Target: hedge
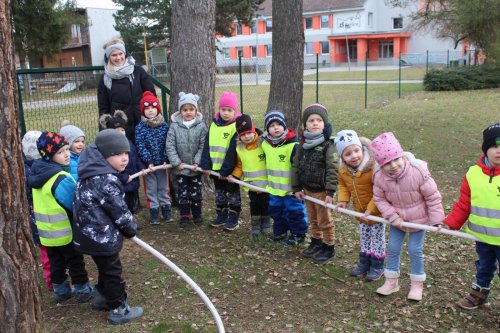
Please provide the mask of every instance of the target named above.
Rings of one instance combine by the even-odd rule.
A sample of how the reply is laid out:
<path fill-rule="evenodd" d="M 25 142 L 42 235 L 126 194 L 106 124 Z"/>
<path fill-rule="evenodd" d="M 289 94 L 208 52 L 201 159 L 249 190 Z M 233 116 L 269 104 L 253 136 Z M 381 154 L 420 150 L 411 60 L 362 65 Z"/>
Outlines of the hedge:
<path fill-rule="evenodd" d="M 493 88 L 497 88 L 500 87 L 500 65 L 490 64 L 484 64 L 479 66 L 466 66 L 457 68 L 435 69 L 428 72 L 424 78 L 424 89 L 428 91 L 447 91 L 470 90 Z"/>

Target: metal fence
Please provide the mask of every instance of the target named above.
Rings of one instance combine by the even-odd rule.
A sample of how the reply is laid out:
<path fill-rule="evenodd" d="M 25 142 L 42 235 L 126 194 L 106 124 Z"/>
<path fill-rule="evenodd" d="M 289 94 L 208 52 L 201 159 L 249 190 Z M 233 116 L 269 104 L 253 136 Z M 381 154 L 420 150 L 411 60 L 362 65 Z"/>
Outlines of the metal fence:
<path fill-rule="evenodd" d="M 384 105 L 395 99 L 423 90 L 422 80 L 430 69 L 451 66 L 475 65 L 474 58 L 464 59 L 458 51 L 428 52 L 418 54 L 403 54 L 395 61 L 370 61 L 335 64 L 327 63 L 320 57 L 316 57 L 316 63 L 307 62 L 304 67 L 304 89 L 303 106 L 317 102 L 324 104 L 333 114 L 337 111 L 358 111 Z M 96 90 L 100 78 L 103 73 L 103 67 L 74 67 L 70 68 L 18 70 L 19 104 L 22 131 L 37 129 L 59 130 L 62 121 L 66 119 L 85 131 L 89 140 L 93 139 L 98 130 L 98 114 Z M 263 115 L 267 107 L 271 75 L 272 58 L 240 58 L 236 60 L 218 60 L 216 71 L 216 101 L 223 90 L 233 91 L 239 96 L 242 112 L 253 115 L 257 124 L 263 124 Z M 164 113 L 168 111 L 168 75 L 157 68 L 152 78 L 161 95 Z"/>
<path fill-rule="evenodd" d="M 104 70 L 102 66 L 78 67 L 43 69 L 17 70 L 17 75 L 20 122 L 23 135 L 28 130 L 45 130 L 58 131 L 63 121 L 68 120 L 73 124 L 81 128 L 86 134 L 87 140 L 92 141 L 98 131 L 98 120 L 99 116 L 97 102 L 97 87 Z M 153 77 L 153 82 L 157 88 L 163 105 L 163 110 L 167 111 L 168 106 L 167 99 L 169 89 Z"/>

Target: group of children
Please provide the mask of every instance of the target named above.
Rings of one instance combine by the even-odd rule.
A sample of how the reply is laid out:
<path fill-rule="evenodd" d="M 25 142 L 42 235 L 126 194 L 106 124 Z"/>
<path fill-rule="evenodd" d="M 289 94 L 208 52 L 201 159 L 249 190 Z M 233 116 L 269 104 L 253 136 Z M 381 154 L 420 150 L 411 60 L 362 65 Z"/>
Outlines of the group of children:
<path fill-rule="evenodd" d="M 142 121 L 137 125 L 135 145 L 124 136 L 124 129 L 127 119 L 120 111 L 101 117 L 100 122 L 104 128 L 89 147 L 84 149 L 85 134 L 75 126 L 64 124 L 59 133 L 43 131 L 35 142 L 41 159 L 32 158 L 23 145 L 27 164 L 28 183 L 33 193 L 34 217 L 40 241 L 50 260 L 50 276 L 57 303 L 76 295 L 78 302 L 86 302 L 93 295 L 92 308 L 110 310 L 108 318 L 111 323 L 120 324 L 141 317 L 143 308 L 128 306 L 119 255 L 124 237 L 133 237 L 138 229 L 133 214 L 139 199 L 126 194 L 138 189 L 138 181 L 129 179 L 131 174 L 146 168 L 145 184 L 150 210 L 150 224 L 158 224 L 160 211 L 165 221 L 172 221 L 168 174 L 165 169 L 152 170 L 154 166 L 170 163 L 176 176 L 181 228 L 202 223 L 202 182 L 200 170 L 213 179 L 215 186 L 216 217 L 209 225 L 230 231 L 238 228 L 241 209 L 240 187 L 235 180 L 242 180 L 252 186 L 244 188 L 250 198 L 251 236 L 269 235 L 270 240 L 288 246 L 304 244 L 309 230 L 310 243 L 301 253 L 317 263 L 325 263 L 335 257 L 335 225 L 330 208 L 305 199 L 312 198 L 332 205 L 337 195 L 337 211 L 352 202 L 355 211 L 363 213 L 359 220 L 360 249 L 358 263 L 350 274 L 374 281 L 385 275 L 385 283 L 375 291 L 382 296 L 399 291 L 400 259 L 404 239 L 407 234 L 411 285 L 408 299 L 421 301 L 425 276 L 423 251 L 425 231 L 403 227 L 402 221 L 458 229 L 468 220 L 467 231 L 480 238 L 476 245 L 478 256 L 476 281 L 470 294 L 459 305 L 468 310 L 485 304 L 500 255 L 499 241 L 500 213 L 500 123 L 483 130 L 483 155 L 476 166 L 470 168 L 462 185 L 460 199 L 445 220 L 441 196 L 425 162 L 404 151 L 392 132 L 383 133 L 371 141 L 350 130 L 343 130 L 333 135 L 327 108 L 319 103 L 304 108 L 302 120 L 304 129 L 300 136 L 287 126 L 283 112 L 274 109 L 265 114 L 265 132 L 255 127 L 250 116 L 239 113 L 237 96 L 231 92 L 222 92 L 218 110 L 208 130 L 198 107 L 199 96 L 183 92 L 179 94 L 178 111 L 172 114 L 170 128 L 163 118 L 159 101 L 152 93 L 145 92 L 141 101 Z M 82 254 L 90 254 L 98 267 L 99 277 L 96 287 L 89 285 Z M 386 254 L 385 225 L 367 219 L 369 215 L 383 217 L 390 222 L 389 237 Z M 71 276 L 72 289 L 69 284 L 66 268 Z"/>

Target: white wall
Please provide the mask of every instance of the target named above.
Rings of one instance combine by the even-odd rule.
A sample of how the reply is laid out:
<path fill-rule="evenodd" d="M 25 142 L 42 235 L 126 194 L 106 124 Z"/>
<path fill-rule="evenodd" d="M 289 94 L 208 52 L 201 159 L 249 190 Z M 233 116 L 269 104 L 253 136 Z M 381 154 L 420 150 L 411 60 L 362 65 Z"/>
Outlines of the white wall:
<path fill-rule="evenodd" d="M 105 42 L 110 39 L 119 37 L 120 33 L 114 29 L 115 21 L 113 15 L 118 10 L 114 9 L 92 8 L 86 8 L 89 26 L 90 43 L 91 57 L 93 66 L 99 66 L 104 64 L 104 51 L 102 47 Z"/>

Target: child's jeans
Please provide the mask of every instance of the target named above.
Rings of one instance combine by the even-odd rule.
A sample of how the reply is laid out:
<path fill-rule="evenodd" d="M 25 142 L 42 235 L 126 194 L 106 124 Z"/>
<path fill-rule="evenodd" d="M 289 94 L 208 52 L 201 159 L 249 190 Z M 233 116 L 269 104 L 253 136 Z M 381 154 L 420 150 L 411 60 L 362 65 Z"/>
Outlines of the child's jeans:
<path fill-rule="evenodd" d="M 407 248 L 410 259 L 411 272 L 410 277 L 419 277 L 425 280 L 424 261 L 423 248 L 425 235 L 425 231 L 421 230 L 416 232 L 410 232 L 408 239 Z M 387 271 L 399 273 L 400 261 L 401 253 L 406 232 L 391 226 L 389 232 L 389 238 L 387 252 L 387 262 L 386 269 Z"/>
<path fill-rule="evenodd" d="M 480 287 L 485 288 L 489 288 L 492 280 L 493 280 L 495 271 L 497 271 L 500 260 L 500 246 L 492 245 L 480 242 L 476 242 L 476 252 L 478 256 L 478 260 L 476 262 L 476 267 L 477 271 L 476 276 L 476 282 Z M 498 272 L 499 277 L 500 276 L 500 272 Z"/>

